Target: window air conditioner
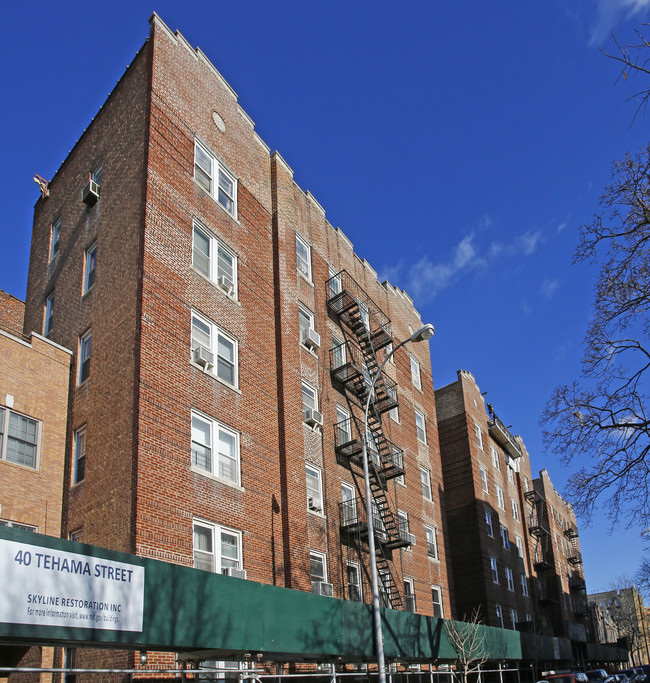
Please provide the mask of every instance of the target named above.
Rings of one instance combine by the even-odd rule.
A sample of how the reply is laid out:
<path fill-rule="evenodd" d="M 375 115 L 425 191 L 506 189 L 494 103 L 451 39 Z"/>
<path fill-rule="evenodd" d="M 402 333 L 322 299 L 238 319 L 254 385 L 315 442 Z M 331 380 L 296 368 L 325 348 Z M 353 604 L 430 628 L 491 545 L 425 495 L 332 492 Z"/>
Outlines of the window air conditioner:
<path fill-rule="evenodd" d="M 223 574 L 228 576 L 237 578 L 242 579 L 246 579 L 246 570 L 231 567 L 227 567 L 222 570 Z"/>
<path fill-rule="evenodd" d="M 333 597 L 333 584 L 320 581 L 312 582 L 312 591 L 316 594 L 329 597 Z"/>
<path fill-rule="evenodd" d="M 193 362 L 199 365 L 206 371 L 213 367 L 214 361 L 214 357 L 213 353 L 209 351 L 205 346 L 199 346 L 193 349 L 192 356 Z"/>
<path fill-rule="evenodd" d="M 230 296 L 234 293 L 234 285 L 232 281 L 228 277 L 224 276 L 219 276 L 217 282 L 218 286 L 223 290 Z"/>
<path fill-rule="evenodd" d="M 82 201 L 90 207 L 92 207 L 96 203 L 100 196 L 100 187 L 94 180 L 89 180 L 88 184 L 83 188 L 82 193 Z"/>
<path fill-rule="evenodd" d="M 311 350 L 317 350 L 320 346 L 320 336 L 314 329 L 310 328 L 306 328 L 301 331 L 301 343 L 306 347 Z"/>
<path fill-rule="evenodd" d="M 309 510 L 318 512 L 322 512 L 322 508 L 314 498 L 314 497 L 309 496 L 311 497 L 308 497 L 308 506 Z"/>
<path fill-rule="evenodd" d="M 305 409 L 304 411 L 303 418 L 305 423 L 313 427 L 319 426 L 323 426 L 323 417 L 321 413 L 315 410 L 311 409 Z"/>

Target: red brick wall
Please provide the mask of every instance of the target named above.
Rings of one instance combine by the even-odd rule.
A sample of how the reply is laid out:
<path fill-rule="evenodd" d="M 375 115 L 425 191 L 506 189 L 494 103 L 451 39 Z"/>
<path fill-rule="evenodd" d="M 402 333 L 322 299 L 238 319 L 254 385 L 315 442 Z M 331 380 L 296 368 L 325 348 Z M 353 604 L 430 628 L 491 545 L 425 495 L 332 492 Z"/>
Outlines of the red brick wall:
<path fill-rule="evenodd" d="M 0 290 L 0 327 L 13 334 L 22 334 L 25 308 L 25 303 L 19 299 L 8 293 Z"/>

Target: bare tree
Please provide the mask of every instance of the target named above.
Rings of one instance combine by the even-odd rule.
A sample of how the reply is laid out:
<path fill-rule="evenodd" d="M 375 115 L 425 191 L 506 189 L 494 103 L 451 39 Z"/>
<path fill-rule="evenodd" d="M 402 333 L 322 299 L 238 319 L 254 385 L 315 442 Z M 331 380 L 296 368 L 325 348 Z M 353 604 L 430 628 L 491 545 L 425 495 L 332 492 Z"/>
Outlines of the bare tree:
<path fill-rule="evenodd" d="M 574 383 L 557 386 L 541 417 L 547 449 L 565 463 L 578 461 L 580 469 L 570 477 L 568 494 L 578 514 L 588 519 L 596 506 L 604 505 L 613 525 L 621 518 L 648 526 L 650 519 L 650 419 L 648 397 L 650 373 L 650 154 L 650 142 L 635 155 L 629 154 L 613 165 L 613 181 L 600 198 L 602 212 L 581 228 L 579 242 L 573 262 L 600 262 L 601 266 L 596 286 L 593 318 L 586 335 L 581 375 Z"/>
<path fill-rule="evenodd" d="M 617 627 L 620 635 L 627 638 L 632 666 L 636 666 L 646 661 L 648 650 L 648 638 L 645 626 L 643 601 L 641 596 L 633 585 L 630 578 L 621 576 L 609 585 L 613 595 L 607 599 L 606 609 Z"/>
<path fill-rule="evenodd" d="M 485 663 L 488 658 L 485 646 L 485 631 L 482 627 L 482 621 L 479 608 L 474 608 L 469 616 L 465 615 L 463 621 L 445 620 L 444 625 L 445 632 L 457 655 L 458 666 L 460 671 L 462 683 L 467 683 L 469 674 L 479 671 L 481 665 Z"/>
<path fill-rule="evenodd" d="M 626 80 L 637 75 L 646 76 L 650 75 L 650 51 L 646 48 L 650 48 L 650 42 L 639 28 L 635 32 L 637 36 L 637 41 L 623 46 L 612 32 L 612 37 L 616 45 L 617 53 L 611 54 L 601 48 L 602 52 L 608 57 L 622 64 L 620 78 Z M 650 96 L 650 87 L 644 87 L 628 99 L 637 102 L 637 108 L 634 119 L 641 112 L 646 113 Z"/>

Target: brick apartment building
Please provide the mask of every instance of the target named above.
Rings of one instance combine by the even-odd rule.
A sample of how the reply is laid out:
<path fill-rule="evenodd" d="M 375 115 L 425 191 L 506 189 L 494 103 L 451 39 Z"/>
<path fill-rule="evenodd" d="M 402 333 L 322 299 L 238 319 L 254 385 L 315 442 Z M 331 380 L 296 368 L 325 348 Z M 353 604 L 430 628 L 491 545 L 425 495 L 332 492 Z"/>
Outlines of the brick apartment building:
<path fill-rule="evenodd" d="M 490 404 L 485 405 L 484 398 L 471 372 L 459 371 L 457 381 L 435 391 L 441 449 L 449 535 L 456 540 L 451 546 L 450 561 L 458 616 L 469 615 L 477 608 L 487 623 L 528 633 L 559 637 L 562 659 L 579 663 L 588 659 L 587 642 L 595 642 L 587 607 L 584 576 L 582 572 L 576 520 L 572 509 L 554 489 L 545 469 L 536 480 L 532 478 L 530 457 L 520 437 L 512 435 Z M 535 651 L 535 639 L 530 642 L 529 659 L 539 661 L 558 659 L 551 652 Z"/>
<path fill-rule="evenodd" d="M 332 227 L 315 198 L 297 187 L 288 164 L 262 142 L 233 91 L 206 57 L 153 15 L 148 40 L 55 175 L 35 209 L 24 326 L 73 351 L 64 482 L 63 535 L 90 544 L 276 585 L 352 600 L 370 601 L 365 500 L 360 456 L 363 408 L 369 376 L 393 346 L 423 325 L 407 294 L 378 279 L 341 231 Z M 433 616 L 451 616 L 453 606 L 446 557 L 443 479 L 428 345 L 411 344 L 396 352 L 376 390 L 370 413 L 371 476 L 382 599 L 385 605 Z M 112 665 L 133 664 L 133 655 L 115 655 Z"/>

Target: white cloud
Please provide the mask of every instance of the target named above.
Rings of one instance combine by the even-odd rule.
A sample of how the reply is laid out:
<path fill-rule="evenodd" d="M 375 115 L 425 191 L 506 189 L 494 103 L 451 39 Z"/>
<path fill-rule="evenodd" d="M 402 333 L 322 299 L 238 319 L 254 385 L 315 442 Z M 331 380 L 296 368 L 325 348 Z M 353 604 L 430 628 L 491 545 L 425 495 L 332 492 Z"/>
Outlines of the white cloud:
<path fill-rule="evenodd" d="M 540 243 L 542 235 L 541 229 L 536 231 L 529 231 L 518 237 L 521 250 L 524 255 L 530 255 L 534 253 Z"/>
<path fill-rule="evenodd" d="M 531 313 L 531 309 L 528 303 L 525 299 L 522 299 L 521 302 L 522 310 L 524 314 L 529 315 Z"/>
<path fill-rule="evenodd" d="M 551 279 L 547 277 L 545 277 L 541 287 L 542 295 L 546 298 L 551 298 L 559 286 L 559 280 L 555 279 Z"/>
<path fill-rule="evenodd" d="M 596 10 L 596 16 L 590 29 L 590 44 L 595 45 L 604 41 L 608 35 L 621 21 L 625 20 L 638 19 L 640 15 L 647 14 L 650 10 L 650 0 L 595 0 Z"/>

